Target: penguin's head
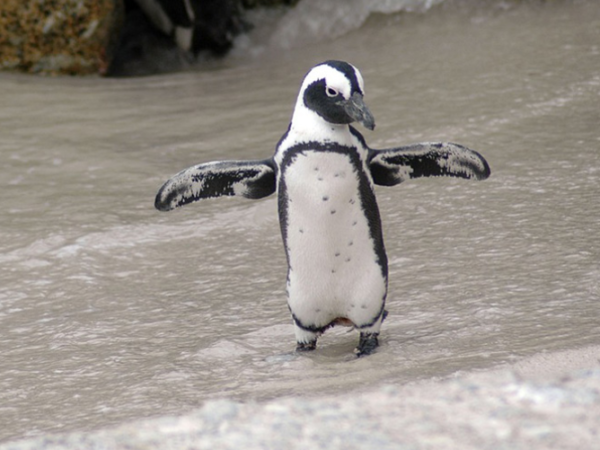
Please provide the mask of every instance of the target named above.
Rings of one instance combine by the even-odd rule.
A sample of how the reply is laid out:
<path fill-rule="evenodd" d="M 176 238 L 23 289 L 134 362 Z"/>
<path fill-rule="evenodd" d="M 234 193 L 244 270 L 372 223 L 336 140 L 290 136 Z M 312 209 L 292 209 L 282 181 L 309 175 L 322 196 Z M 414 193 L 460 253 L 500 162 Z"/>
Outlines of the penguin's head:
<path fill-rule="evenodd" d="M 375 126 L 374 118 L 363 100 L 364 92 L 364 83 L 359 70 L 347 62 L 331 60 L 320 64 L 312 68 L 305 77 L 300 92 L 296 110 L 305 108 L 331 124 L 342 125 L 357 121 L 372 131 Z"/>

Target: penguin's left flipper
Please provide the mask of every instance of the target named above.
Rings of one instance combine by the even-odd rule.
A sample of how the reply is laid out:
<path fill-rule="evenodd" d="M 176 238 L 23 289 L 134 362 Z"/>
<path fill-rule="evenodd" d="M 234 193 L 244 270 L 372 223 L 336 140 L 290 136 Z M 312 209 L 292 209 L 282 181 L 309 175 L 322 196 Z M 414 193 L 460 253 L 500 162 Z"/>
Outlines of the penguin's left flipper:
<path fill-rule="evenodd" d="M 182 171 L 167 181 L 158 191 L 155 201 L 155 207 L 161 211 L 168 211 L 180 206 L 202 199 L 218 197 L 239 195 L 251 199 L 259 199 L 273 194 L 276 189 L 276 170 L 272 159 L 256 161 L 223 161 L 207 163 L 194 166 Z"/>
<path fill-rule="evenodd" d="M 422 143 L 391 149 L 377 150 L 369 148 L 369 165 L 374 183 L 378 185 L 393 186 L 410 179 L 424 177 L 446 176 L 482 180 L 488 178 L 491 172 L 487 161 L 478 153 L 459 144 L 440 142 L 433 143 Z"/>

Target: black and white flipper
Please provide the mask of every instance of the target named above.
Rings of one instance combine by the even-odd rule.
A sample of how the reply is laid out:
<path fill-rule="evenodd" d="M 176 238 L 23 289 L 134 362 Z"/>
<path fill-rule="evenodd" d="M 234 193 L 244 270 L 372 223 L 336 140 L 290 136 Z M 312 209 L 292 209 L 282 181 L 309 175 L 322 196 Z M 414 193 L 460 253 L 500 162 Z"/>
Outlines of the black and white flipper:
<path fill-rule="evenodd" d="M 276 189 L 276 171 L 271 159 L 256 161 L 222 161 L 206 163 L 194 166 L 184 170 L 169 179 L 159 190 L 155 200 L 155 207 L 162 211 L 168 211 L 180 206 L 202 199 L 224 196 L 240 196 L 251 199 L 259 199 L 273 194 Z"/>
<path fill-rule="evenodd" d="M 423 177 L 435 177 L 439 176 L 481 180 L 488 178 L 490 174 L 490 169 L 486 160 L 477 152 L 458 144 L 442 142 L 427 142 L 390 149 L 381 150 L 369 149 L 369 167 L 375 184 L 386 186 L 393 186 L 408 180 Z"/>

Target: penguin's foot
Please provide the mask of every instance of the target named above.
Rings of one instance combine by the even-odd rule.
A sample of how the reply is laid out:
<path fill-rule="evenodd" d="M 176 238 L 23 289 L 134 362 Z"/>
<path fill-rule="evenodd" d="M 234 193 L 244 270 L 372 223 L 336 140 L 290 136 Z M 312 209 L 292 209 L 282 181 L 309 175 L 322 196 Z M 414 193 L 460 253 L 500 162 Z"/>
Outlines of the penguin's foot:
<path fill-rule="evenodd" d="M 304 342 L 299 342 L 297 343 L 296 352 L 303 352 L 312 351 L 316 349 L 316 346 L 317 342 L 315 339 L 314 341 Z"/>
<path fill-rule="evenodd" d="M 355 350 L 357 357 L 368 355 L 374 352 L 379 345 L 378 338 L 379 333 L 373 333 L 361 332 L 360 335 L 359 345 Z"/>

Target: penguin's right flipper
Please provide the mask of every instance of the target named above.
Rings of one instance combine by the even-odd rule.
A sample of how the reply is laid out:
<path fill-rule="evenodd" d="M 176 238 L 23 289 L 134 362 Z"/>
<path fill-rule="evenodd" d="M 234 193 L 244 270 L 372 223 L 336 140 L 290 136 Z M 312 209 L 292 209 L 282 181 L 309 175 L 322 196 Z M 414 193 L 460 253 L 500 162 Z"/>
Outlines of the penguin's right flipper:
<path fill-rule="evenodd" d="M 380 150 L 369 149 L 369 165 L 375 184 L 386 186 L 393 186 L 409 179 L 424 177 L 446 176 L 482 180 L 488 178 L 490 174 L 490 168 L 486 160 L 477 152 L 458 144 L 446 142 L 426 142 L 397 148 Z"/>
<path fill-rule="evenodd" d="M 184 170 L 174 176 L 163 185 L 158 192 L 155 201 L 155 206 L 158 210 L 167 211 L 201 199 L 237 195 L 252 199 L 259 199 L 275 193 L 276 187 L 276 171 L 274 163 L 271 159 L 256 161 L 223 161 L 200 164 Z"/>

